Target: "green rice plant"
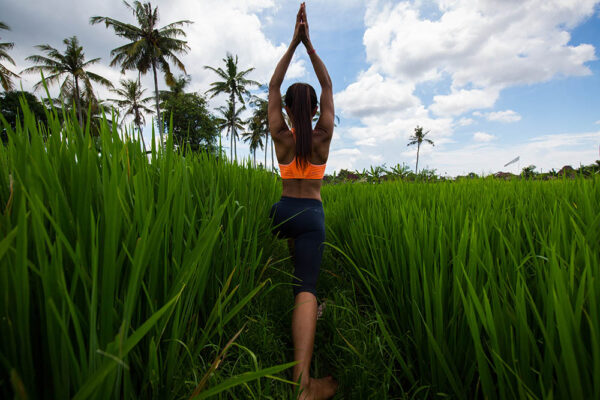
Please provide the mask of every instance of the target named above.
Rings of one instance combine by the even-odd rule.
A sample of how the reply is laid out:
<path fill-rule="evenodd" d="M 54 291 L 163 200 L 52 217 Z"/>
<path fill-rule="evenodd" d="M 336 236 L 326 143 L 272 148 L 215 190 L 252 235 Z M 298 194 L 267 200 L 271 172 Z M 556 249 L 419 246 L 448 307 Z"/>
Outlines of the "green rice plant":
<path fill-rule="evenodd" d="M 268 173 L 219 162 L 205 155 L 182 155 L 174 151 L 171 138 L 164 149 L 153 144 L 149 158 L 141 151 L 140 144 L 104 121 L 97 139 L 90 136 L 90 123 L 81 128 L 73 114 L 59 117 L 54 109 L 47 112 L 47 124 L 38 124 L 23 102 L 24 116 L 14 132 L 3 119 L 10 141 L 0 149 L 0 397 L 100 399 L 109 398 L 144 398 L 167 399 L 186 397 L 205 398 L 254 380 L 279 378 L 275 375 L 294 364 L 277 364 L 257 370 L 237 370 L 233 376 L 222 377 L 209 367 L 225 357 L 223 350 L 230 347 L 246 321 L 243 310 L 261 294 L 272 289 L 266 277 L 272 246 L 265 200 L 275 201 L 278 181 Z"/>
<path fill-rule="evenodd" d="M 460 398 L 600 398 L 599 292 L 600 288 L 600 179 L 577 179 L 548 181 L 464 181 L 451 183 L 417 184 L 398 182 L 375 185 L 338 185 L 323 188 L 323 195 L 327 218 L 328 243 L 358 285 L 359 303 L 372 304 L 386 351 L 394 360 L 394 371 L 399 384 L 389 390 L 389 397 L 401 396 L 405 387 L 430 387 L 429 393 Z"/>

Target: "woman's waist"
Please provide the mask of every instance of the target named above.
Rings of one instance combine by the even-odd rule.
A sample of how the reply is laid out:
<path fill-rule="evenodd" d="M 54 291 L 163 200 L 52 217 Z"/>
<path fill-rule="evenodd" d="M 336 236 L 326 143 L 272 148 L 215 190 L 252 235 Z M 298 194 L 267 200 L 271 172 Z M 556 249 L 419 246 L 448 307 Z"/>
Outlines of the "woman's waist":
<path fill-rule="evenodd" d="M 311 199 L 322 203 L 320 191 L 322 184 L 322 179 L 285 179 L 281 181 L 283 182 L 282 198 L 284 197 L 294 199 Z"/>

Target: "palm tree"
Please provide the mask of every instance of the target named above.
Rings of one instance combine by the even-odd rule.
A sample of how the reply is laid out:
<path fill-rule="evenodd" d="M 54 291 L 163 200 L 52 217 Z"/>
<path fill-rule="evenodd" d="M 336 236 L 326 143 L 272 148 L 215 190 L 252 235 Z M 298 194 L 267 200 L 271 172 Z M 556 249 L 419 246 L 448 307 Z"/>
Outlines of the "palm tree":
<path fill-rule="evenodd" d="M 416 165 L 415 174 L 417 173 L 418 169 L 419 154 L 421 143 L 424 142 L 428 143 L 434 146 L 434 142 L 429 139 L 425 138 L 425 137 L 430 131 L 423 133 L 423 127 L 418 126 L 414 129 L 415 133 L 409 138 L 410 142 L 406 145 L 409 146 L 416 144 L 418 145 Z"/>
<path fill-rule="evenodd" d="M 142 3 L 138 1 L 133 2 L 133 6 L 124 1 L 125 6 L 132 11 L 137 21 L 137 26 L 107 17 L 95 16 L 90 18 L 90 24 L 104 22 L 107 28 L 112 27 L 116 35 L 125 38 L 131 42 L 111 50 L 112 59 L 110 66 L 120 65 L 123 73 L 126 70 L 138 70 L 140 74 L 146 74 L 151 68 L 154 76 L 155 96 L 155 103 L 157 115 L 157 124 L 162 144 L 163 142 L 163 129 L 159 104 L 159 95 L 157 75 L 157 68 L 161 69 L 164 74 L 167 85 L 171 86 L 176 82 L 171 72 L 169 62 L 173 62 L 180 70 L 186 73 L 185 66 L 177 56 L 179 54 L 186 54 L 189 49 L 187 42 L 177 38 L 181 36 L 185 37 L 186 33 L 181 27 L 192 22 L 188 20 L 183 20 L 172 23 L 160 28 L 156 27 L 159 19 L 157 6 L 153 9 L 150 2 Z"/>
<path fill-rule="evenodd" d="M 264 148 L 265 152 L 265 161 L 264 166 L 266 170 L 267 162 L 267 151 L 269 138 L 270 134 L 268 122 L 268 101 L 258 97 L 254 96 L 253 97 L 250 103 L 255 108 L 252 116 L 249 121 L 251 126 L 251 130 L 253 125 L 265 138 L 265 144 Z"/>
<path fill-rule="evenodd" d="M 159 93 L 160 99 L 164 101 L 172 96 L 177 96 L 185 94 L 185 89 L 191 81 L 191 77 L 188 75 L 180 75 L 179 77 L 174 79 L 174 83 L 170 86 L 169 90 L 161 90 Z"/>
<path fill-rule="evenodd" d="M 32 55 L 25 59 L 37 64 L 22 71 L 22 73 L 43 72 L 49 74 L 45 79 L 46 83 L 50 85 L 66 77 L 61 85 L 60 94 L 66 98 L 73 94 L 75 101 L 79 123 L 83 124 L 81 101 L 81 93 L 80 82 L 83 84 L 86 94 L 91 97 L 95 98 L 93 94 L 92 81 L 110 88 L 113 87 L 112 83 L 104 77 L 86 70 L 90 66 L 98 62 L 101 58 L 95 58 L 91 60 L 85 61 L 85 55 L 76 35 L 62 40 L 66 47 L 64 54 L 49 45 L 37 45 L 36 48 L 46 53 L 46 56 L 40 55 Z M 34 86 L 34 90 L 37 90 L 44 84 L 42 79 Z"/>
<path fill-rule="evenodd" d="M 218 128 L 220 132 L 226 129 L 227 133 L 230 137 L 231 146 L 230 147 L 230 159 L 233 160 L 233 154 L 234 140 L 238 138 L 236 129 L 240 130 L 244 130 L 244 123 L 240 116 L 242 112 L 246 110 L 245 106 L 239 109 L 234 112 L 234 105 L 229 101 L 227 107 L 222 106 L 216 109 L 220 115 L 216 120 Z M 219 154 L 221 154 L 221 136 L 220 134 L 220 143 Z"/>
<path fill-rule="evenodd" d="M 18 78 L 19 76 L 11 71 L 1 64 L 0 65 L 0 83 L 2 87 L 5 91 L 11 91 L 14 87 L 11 78 Z M 8 55 L 7 50 L 14 48 L 14 43 L 10 42 L 6 42 L 4 43 L 0 43 L 0 61 L 5 60 L 15 66 L 15 61 Z M 8 26 L 2 22 L 0 22 L 0 29 L 9 30 L 11 29 Z"/>
<path fill-rule="evenodd" d="M 234 57 L 229 52 L 223 60 L 226 66 L 225 69 L 208 66 L 203 67 L 214 72 L 224 80 L 211 83 L 212 88 L 205 93 L 212 93 L 212 98 L 222 93 L 229 95 L 229 103 L 232 108 L 231 115 L 239 115 L 236 111 L 236 97 L 241 103 L 245 105 L 244 96 L 250 96 L 247 86 L 259 86 L 258 82 L 246 78 L 247 73 L 248 74 L 255 69 L 251 68 L 244 71 L 238 71 L 238 57 Z M 237 161 L 237 153 L 236 142 L 237 136 L 235 123 L 228 128 L 232 133 L 233 145 L 235 149 L 235 158 Z"/>
<path fill-rule="evenodd" d="M 153 97 L 143 97 L 144 93 L 147 90 L 142 88 L 139 80 L 120 79 L 121 88 L 110 90 L 121 97 L 120 99 L 107 99 L 116 104 L 119 108 L 124 110 L 123 118 L 129 115 L 132 115 L 134 119 L 134 123 L 137 127 L 142 140 L 144 151 L 146 153 L 146 146 L 141 127 L 145 123 L 145 119 L 143 113 L 147 113 L 152 114 L 152 110 L 145 106 L 147 103 L 153 100 Z"/>
<path fill-rule="evenodd" d="M 242 134 L 245 143 L 250 142 L 250 150 L 253 154 L 254 158 L 254 167 L 256 167 L 256 151 L 258 147 L 263 148 L 262 136 L 265 136 L 265 125 L 260 118 L 260 114 L 257 115 L 256 110 L 255 113 L 247 122 L 249 129 L 250 130 Z M 266 167 L 266 145 L 265 148 L 265 169 Z"/>

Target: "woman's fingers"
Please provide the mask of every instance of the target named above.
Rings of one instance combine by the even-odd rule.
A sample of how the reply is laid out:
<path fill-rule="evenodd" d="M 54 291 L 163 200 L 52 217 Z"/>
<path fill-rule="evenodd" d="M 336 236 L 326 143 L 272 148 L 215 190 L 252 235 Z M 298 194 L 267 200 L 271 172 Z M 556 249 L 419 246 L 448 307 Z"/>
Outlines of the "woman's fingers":
<path fill-rule="evenodd" d="M 297 14 L 297 17 L 296 22 L 298 23 L 302 21 L 302 17 L 303 13 L 302 14 L 303 9 L 303 5 L 301 5 Z"/>

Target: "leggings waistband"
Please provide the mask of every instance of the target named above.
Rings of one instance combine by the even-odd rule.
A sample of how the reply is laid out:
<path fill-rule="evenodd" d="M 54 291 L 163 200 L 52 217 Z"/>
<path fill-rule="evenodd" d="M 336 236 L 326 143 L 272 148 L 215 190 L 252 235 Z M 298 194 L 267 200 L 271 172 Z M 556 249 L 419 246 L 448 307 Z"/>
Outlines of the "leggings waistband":
<path fill-rule="evenodd" d="M 281 196 L 280 202 L 285 203 L 293 204 L 301 206 L 318 206 L 322 207 L 322 201 L 316 199 L 308 198 L 301 198 L 285 196 Z"/>

